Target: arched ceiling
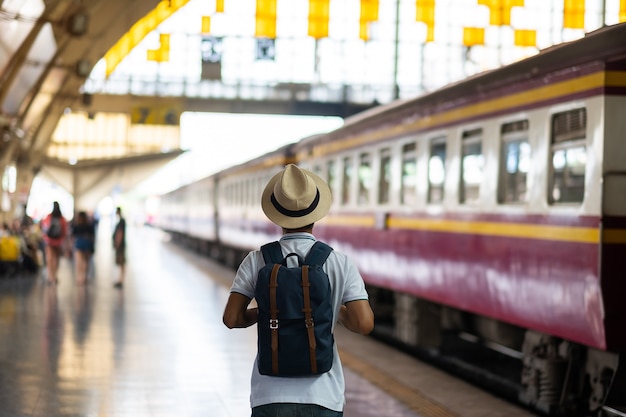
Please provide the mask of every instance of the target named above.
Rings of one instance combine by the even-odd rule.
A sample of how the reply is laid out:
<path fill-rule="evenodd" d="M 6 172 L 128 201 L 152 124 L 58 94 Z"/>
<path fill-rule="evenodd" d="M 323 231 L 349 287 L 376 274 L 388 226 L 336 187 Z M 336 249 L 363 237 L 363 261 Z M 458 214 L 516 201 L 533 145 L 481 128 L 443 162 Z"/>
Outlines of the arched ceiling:
<path fill-rule="evenodd" d="M 81 86 L 92 68 L 132 25 L 156 7 L 162 0 L 0 0 L 0 24 L 6 28 L 0 31 L 0 127 L 2 134 L 0 144 L 0 169 L 9 162 L 17 160 L 35 169 L 43 163 L 47 147 L 53 132 L 65 109 L 79 104 L 82 99 Z M 32 12 L 33 4 L 41 8 Z"/>

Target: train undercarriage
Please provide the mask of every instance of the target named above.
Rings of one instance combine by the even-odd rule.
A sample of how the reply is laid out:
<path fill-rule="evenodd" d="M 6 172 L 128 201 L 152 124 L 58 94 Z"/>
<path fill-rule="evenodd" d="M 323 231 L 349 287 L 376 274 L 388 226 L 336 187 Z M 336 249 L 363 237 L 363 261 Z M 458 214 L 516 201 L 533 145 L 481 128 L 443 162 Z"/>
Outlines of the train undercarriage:
<path fill-rule="evenodd" d="M 420 299 L 411 295 L 394 292 L 387 289 L 369 286 L 370 301 L 377 318 L 374 336 L 393 344 L 404 351 L 415 354 L 492 392 L 547 416 L 582 417 L 626 416 L 626 373 L 619 354 L 597 350 L 558 338 Z"/>

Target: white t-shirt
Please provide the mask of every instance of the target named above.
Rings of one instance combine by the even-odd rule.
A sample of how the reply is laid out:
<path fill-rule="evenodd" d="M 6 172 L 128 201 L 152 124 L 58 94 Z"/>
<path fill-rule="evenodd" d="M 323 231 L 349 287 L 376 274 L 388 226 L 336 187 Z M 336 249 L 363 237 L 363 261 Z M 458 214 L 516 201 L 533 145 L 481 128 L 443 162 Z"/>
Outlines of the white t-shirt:
<path fill-rule="evenodd" d="M 262 375 L 258 371 L 257 360 L 254 364 L 251 379 L 251 407 L 274 403 L 291 403 L 316 404 L 337 411 L 342 411 L 345 403 L 344 393 L 345 385 L 343 371 L 335 343 L 333 365 L 330 371 L 320 375 L 308 377 L 294 377 L 286 378 Z M 334 313 L 334 322 L 336 323 L 341 305 L 351 301 L 368 299 L 363 280 L 355 265 L 344 254 L 332 251 L 323 267 L 330 279 L 332 302 Z M 260 249 L 249 253 L 240 265 L 230 291 L 239 293 L 253 299 L 258 272 L 265 264 Z M 307 233 L 295 233 L 282 236 L 280 240 L 283 255 L 294 252 L 305 256 L 317 239 L 311 234 Z M 289 262 L 297 262 L 292 257 Z"/>

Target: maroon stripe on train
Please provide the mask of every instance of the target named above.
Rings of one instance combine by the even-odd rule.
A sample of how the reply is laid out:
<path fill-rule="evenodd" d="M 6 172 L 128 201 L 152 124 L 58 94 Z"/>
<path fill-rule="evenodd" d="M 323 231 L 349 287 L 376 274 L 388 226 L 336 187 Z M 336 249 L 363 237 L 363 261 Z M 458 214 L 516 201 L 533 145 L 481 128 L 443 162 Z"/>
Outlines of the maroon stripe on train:
<path fill-rule="evenodd" d="M 372 230 L 360 228 L 321 227 L 316 236 L 343 249 L 354 259 L 368 284 L 404 292 L 461 309 L 558 336 L 577 342 L 603 349 L 606 345 L 602 315 L 602 301 L 598 271 L 599 257 L 598 245 L 591 244 L 439 232 L 404 230 Z"/>

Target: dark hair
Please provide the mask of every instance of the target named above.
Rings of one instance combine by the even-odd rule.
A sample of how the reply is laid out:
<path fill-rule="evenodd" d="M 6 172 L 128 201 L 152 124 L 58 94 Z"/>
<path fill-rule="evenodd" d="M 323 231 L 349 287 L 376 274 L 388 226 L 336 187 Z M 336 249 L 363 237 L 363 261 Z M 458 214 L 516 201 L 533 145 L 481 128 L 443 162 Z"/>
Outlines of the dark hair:
<path fill-rule="evenodd" d="M 298 228 L 292 229 L 282 228 L 284 234 L 285 233 L 289 233 L 304 232 L 308 232 L 308 233 L 312 232 L 314 226 L 314 223 L 309 224 Z"/>
<path fill-rule="evenodd" d="M 85 211 L 80 211 L 77 216 L 77 224 L 86 224 L 88 223 L 88 219 L 87 214 Z"/>
<path fill-rule="evenodd" d="M 61 212 L 59 203 L 56 201 L 54 201 L 53 204 L 53 209 L 51 213 L 52 216 L 55 217 L 62 217 L 62 213 Z"/>

